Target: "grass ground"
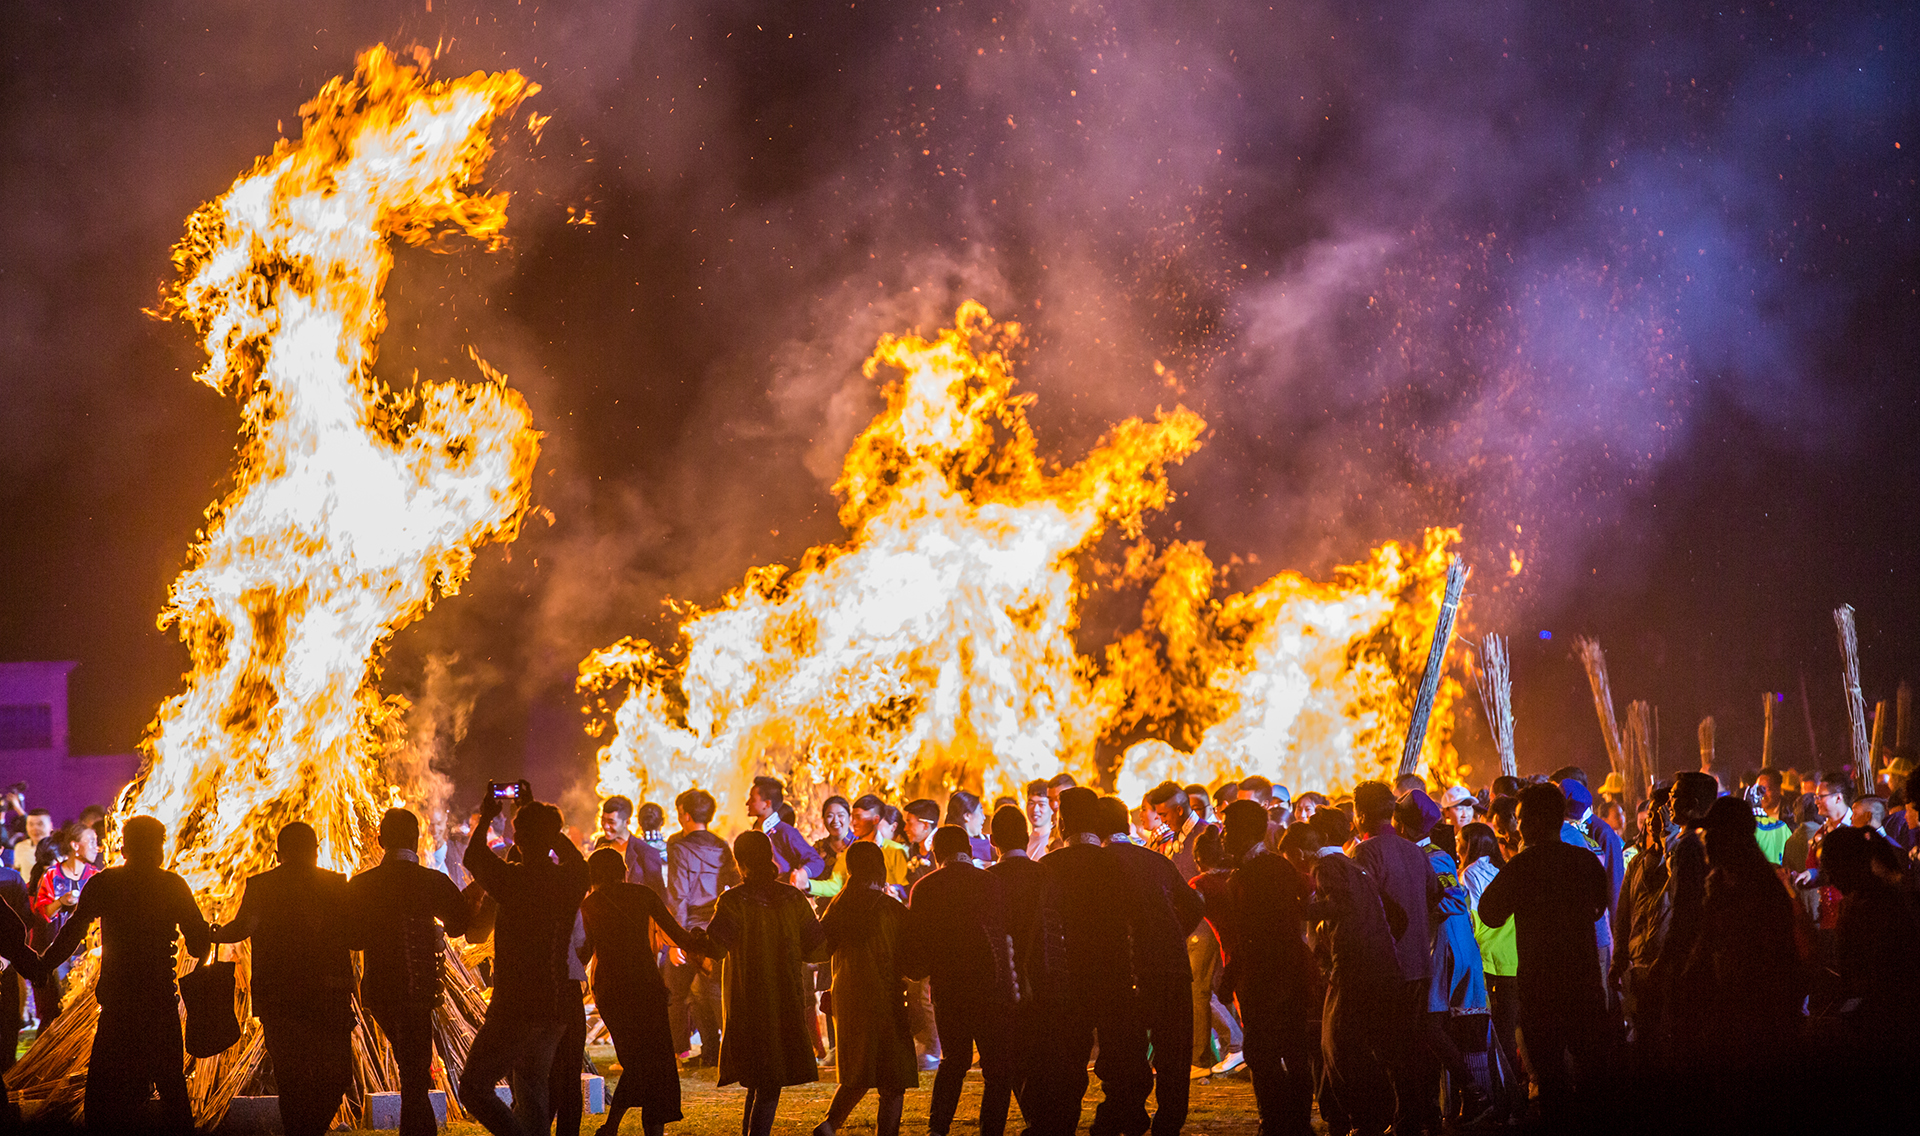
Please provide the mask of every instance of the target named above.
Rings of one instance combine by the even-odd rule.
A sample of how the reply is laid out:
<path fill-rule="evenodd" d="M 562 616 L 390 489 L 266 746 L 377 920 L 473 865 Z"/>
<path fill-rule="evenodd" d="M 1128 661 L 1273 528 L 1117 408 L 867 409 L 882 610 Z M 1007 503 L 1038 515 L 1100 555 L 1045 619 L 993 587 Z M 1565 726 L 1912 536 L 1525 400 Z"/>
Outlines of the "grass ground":
<path fill-rule="evenodd" d="M 1250 1086 L 1243 1076 L 1211 1078 L 1194 1086 L 1185 1136 L 1255 1136 L 1258 1130 Z M 744 1092 L 739 1086 L 717 1087 L 713 1070 L 682 1076 L 684 1120 L 668 1127 L 670 1136 L 738 1136 Z M 824 1116 L 835 1087 L 828 1067 L 819 1083 L 788 1088 L 783 1095 L 774 1136 L 808 1136 Z M 902 1132 L 908 1136 L 926 1133 L 926 1120 L 932 1074 L 921 1075 L 921 1091 L 907 1094 Z M 978 1070 L 971 1072 L 953 1128 L 954 1136 L 975 1133 L 981 1087 Z M 871 1136 L 875 1119 L 875 1099 L 870 1095 L 852 1115 L 844 1131 Z M 446 1127 L 447 1136 L 486 1136 L 479 1124 L 456 1122 Z M 621 1129 L 622 1136 L 640 1136 L 641 1117 L 630 1113 Z M 611 1061 L 611 1053 L 597 1048 L 589 1054 L 605 1073 Z M 590 1115 L 583 1120 L 582 1136 L 593 1136 L 602 1118 Z M 1096 1081 L 1082 1118 L 1089 1121 L 1098 1090 Z M 1019 1131 L 1017 1106 L 1008 1131 Z M 608 1073 L 608 1094 L 618 1075 Z"/>

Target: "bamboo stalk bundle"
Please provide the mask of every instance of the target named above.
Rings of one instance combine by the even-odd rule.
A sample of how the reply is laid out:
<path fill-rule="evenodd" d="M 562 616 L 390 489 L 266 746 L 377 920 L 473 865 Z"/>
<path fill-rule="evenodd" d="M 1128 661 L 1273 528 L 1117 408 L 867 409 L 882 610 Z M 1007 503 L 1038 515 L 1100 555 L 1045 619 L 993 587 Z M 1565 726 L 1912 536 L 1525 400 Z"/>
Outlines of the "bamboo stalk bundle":
<path fill-rule="evenodd" d="M 1700 756 L 1700 772 L 1711 774 L 1715 773 L 1716 755 L 1716 726 L 1714 717 L 1710 715 L 1701 720 L 1698 729 L 1698 737 Z"/>
<path fill-rule="evenodd" d="M 1863 793 L 1870 790 L 1870 754 L 1864 700 L 1862 696 L 1854 608 L 1843 604 L 1834 614 L 1844 666 L 1843 683 L 1847 701 L 1855 775 Z"/>
<path fill-rule="evenodd" d="M 1596 638 L 1581 637 L 1576 640 L 1576 647 L 1589 680 L 1597 714 L 1605 743 L 1611 770 L 1625 780 L 1630 774 L 1623 766 L 1621 737 L 1611 694 L 1604 653 Z"/>
<path fill-rule="evenodd" d="M 1427 731 L 1428 721 L 1444 667 L 1444 659 L 1452 637 L 1456 614 L 1468 570 L 1459 555 L 1449 557 L 1445 589 L 1436 627 L 1399 764 L 1398 773 L 1404 776 L 1417 770 Z"/>
<path fill-rule="evenodd" d="M 1627 720 L 1623 735 L 1623 752 L 1632 771 L 1628 784 L 1644 794 L 1650 794 L 1655 775 L 1655 765 L 1652 752 L 1651 731 L 1651 706 L 1646 701 L 1634 701 L 1628 707 Z"/>
<path fill-rule="evenodd" d="M 1504 640 L 1499 635 L 1489 634 L 1483 637 L 1481 645 L 1481 664 L 1476 673 L 1476 684 L 1498 755 L 1502 775 L 1517 776 L 1517 768 L 1511 695 L 1510 657 Z"/>
<path fill-rule="evenodd" d="M 1775 721 L 1775 698 L 1773 692 L 1765 692 L 1763 696 L 1763 732 L 1761 762 L 1761 768 L 1771 768 L 1773 764 L 1772 756 Z"/>

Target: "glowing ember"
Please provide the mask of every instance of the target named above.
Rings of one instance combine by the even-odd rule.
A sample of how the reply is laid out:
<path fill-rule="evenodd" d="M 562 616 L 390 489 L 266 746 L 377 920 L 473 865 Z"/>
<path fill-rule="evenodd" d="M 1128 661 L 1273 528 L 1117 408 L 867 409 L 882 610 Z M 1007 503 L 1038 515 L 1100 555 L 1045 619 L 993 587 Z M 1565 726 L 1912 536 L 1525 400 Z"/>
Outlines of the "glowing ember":
<path fill-rule="evenodd" d="M 1186 409 L 1122 423 L 1082 462 L 1055 470 L 1040 457 L 1003 353 L 1018 333 L 969 302 L 935 339 L 887 336 L 866 364 L 868 377 L 896 368 L 884 410 L 853 444 L 836 487 L 848 540 L 808 551 L 796 568 L 758 567 L 713 610 L 689 609 L 673 650 L 628 638 L 583 661 L 579 686 L 594 697 L 592 732 L 616 729 L 599 756 L 599 791 L 644 797 L 699 783 L 730 803 L 755 772 L 775 771 L 804 799 L 821 788 L 921 792 L 966 785 L 994 795 L 1063 769 L 1134 792 L 1168 776 L 1204 780 L 1221 773 L 1257 770 L 1296 783 L 1336 788 L 1389 769 L 1398 755 L 1455 531 L 1433 531 L 1417 554 L 1390 543 L 1324 585 L 1284 572 L 1248 594 L 1212 601 L 1213 567 L 1198 544 L 1175 544 L 1157 558 L 1143 541 L 1134 545 L 1129 574 L 1154 578 L 1144 627 L 1108 649 L 1103 665 L 1074 651 L 1083 590 L 1074 560 L 1110 526 L 1137 537 L 1144 515 L 1167 504 L 1166 466 L 1195 452 L 1204 423 Z M 1429 770 L 1452 770 L 1451 705 L 1460 687 L 1450 679 L 1440 691 L 1426 752 Z M 1096 741 L 1170 738 L 1134 746 L 1118 771 L 1098 768 Z"/>
<path fill-rule="evenodd" d="M 376 341 L 384 323 L 383 287 L 393 262 L 388 236 L 420 244 L 448 226 L 494 243 L 505 221 L 506 196 L 472 190 L 491 152 L 488 130 L 536 88 L 513 72 L 436 82 L 379 47 L 364 53 L 351 80 L 334 79 L 303 109 L 304 129 L 192 218 L 174 257 L 183 277 L 162 308 L 200 330 L 210 360 L 198 379 L 239 399 L 245 425 L 233 490 L 215 506 L 162 615 L 191 648 L 187 690 L 162 705 L 145 741 L 149 759 L 116 806 L 116 821 L 144 812 L 164 820 L 176 842 L 172 861 L 218 918 L 245 875 L 268 867 L 278 826 L 298 818 L 318 829 L 324 865 L 354 869 L 381 810 L 419 791 L 417 772 L 404 769 L 403 699 L 379 694 L 381 645 L 466 580 L 477 544 L 513 538 L 526 505 L 538 446 L 525 401 L 484 364 L 481 384 L 435 383 L 396 393 L 371 374 Z"/>

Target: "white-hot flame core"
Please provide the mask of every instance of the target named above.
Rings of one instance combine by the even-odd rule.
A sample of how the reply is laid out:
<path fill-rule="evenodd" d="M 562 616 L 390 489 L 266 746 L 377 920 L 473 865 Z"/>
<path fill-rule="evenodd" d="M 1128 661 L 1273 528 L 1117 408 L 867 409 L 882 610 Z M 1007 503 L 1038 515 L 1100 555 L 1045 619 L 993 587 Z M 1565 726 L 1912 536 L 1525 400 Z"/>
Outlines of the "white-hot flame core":
<path fill-rule="evenodd" d="M 215 506 L 160 619 L 187 642 L 193 659 L 186 690 L 163 704 L 145 742 L 149 760 L 116 806 L 116 820 L 149 813 L 169 826 L 173 865 L 215 909 L 231 900 L 243 875 L 267 867 L 279 826 L 300 819 L 318 830 L 323 864 L 356 868 L 381 810 L 413 791 L 401 757 L 405 700 L 378 693 L 379 654 L 387 639 L 465 581 L 479 543 L 512 539 L 527 504 L 538 440 L 525 401 L 495 374 L 477 384 L 437 383 L 397 395 L 371 375 L 394 236 L 416 243 L 450 227 L 492 242 L 504 222 L 505 197 L 471 190 L 491 152 L 488 130 L 534 89 L 514 72 L 436 82 L 377 47 L 362 56 L 352 80 L 334 80 L 303 111 L 304 129 L 197 214 L 175 255 L 183 277 L 164 309 L 198 327 L 210 360 L 198 379 L 240 399 L 244 425 L 233 490 Z"/>

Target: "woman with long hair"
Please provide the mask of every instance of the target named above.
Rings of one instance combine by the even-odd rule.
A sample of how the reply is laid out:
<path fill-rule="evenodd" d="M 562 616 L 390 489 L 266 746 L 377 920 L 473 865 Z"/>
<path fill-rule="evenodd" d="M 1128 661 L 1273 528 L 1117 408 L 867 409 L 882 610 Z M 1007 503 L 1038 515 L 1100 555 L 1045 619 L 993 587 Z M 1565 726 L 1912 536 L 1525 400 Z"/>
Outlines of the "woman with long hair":
<path fill-rule="evenodd" d="M 808 1023 L 810 1011 L 805 963 L 818 960 L 826 936 L 805 894 L 779 878 L 770 838 L 755 829 L 736 836 L 732 850 L 745 882 L 720 894 L 700 952 L 724 961 L 722 980 L 726 1028 L 721 1041 L 718 1084 L 740 1083 L 747 1088 L 742 1136 L 769 1136 L 784 1086 L 816 1082 L 818 1074 Z"/>
<path fill-rule="evenodd" d="M 879 845 L 861 841 L 846 849 L 847 883 L 822 920 L 831 954 L 832 1004 L 836 1032 L 838 1086 L 825 1119 L 815 1130 L 815 1136 L 833 1136 L 870 1088 L 879 1095 L 878 1136 L 899 1136 L 905 1091 L 918 1085 L 914 1044 L 908 1024 L 905 987 L 897 956 L 906 908 L 886 892 L 886 862 Z"/>

